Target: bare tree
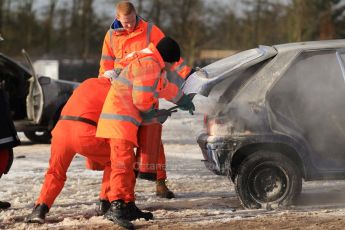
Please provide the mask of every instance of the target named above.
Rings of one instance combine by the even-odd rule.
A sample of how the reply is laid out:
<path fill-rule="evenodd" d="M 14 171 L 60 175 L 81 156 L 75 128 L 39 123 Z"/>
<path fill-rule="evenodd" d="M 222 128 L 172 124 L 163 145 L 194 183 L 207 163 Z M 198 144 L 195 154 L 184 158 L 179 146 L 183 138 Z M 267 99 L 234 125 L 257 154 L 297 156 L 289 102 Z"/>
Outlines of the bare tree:
<path fill-rule="evenodd" d="M 86 59 L 87 58 L 89 54 L 89 50 L 90 44 L 89 45 L 90 35 L 90 25 L 92 25 L 93 12 L 92 7 L 93 0 L 84 0 L 82 3 L 82 8 L 81 21 L 80 26 L 81 24 L 81 55 L 83 59 Z"/>
<path fill-rule="evenodd" d="M 4 31 L 3 30 L 4 13 L 4 7 L 6 0 L 0 0 L 0 32 Z"/>
<path fill-rule="evenodd" d="M 45 32 L 44 40 L 45 40 L 45 50 L 48 54 L 51 51 L 52 35 L 54 29 L 53 26 L 53 21 L 56 5 L 58 1 L 59 0 L 50 0 L 47 11 L 47 16 L 44 22 Z"/>
<path fill-rule="evenodd" d="M 18 44 L 22 44 L 24 48 L 25 47 L 30 47 L 33 41 L 33 36 L 36 19 L 35 21 L 35 13 L 33 9 L 34 0 L 21 0 L 23 1 L 18 1 L 18 10 L 17 14 L 18 20 L 20 26 L 18 29 L 21 34 L 22 34 L 21 41 L 22 42 L 18 42 Z M 21 26 L 24 24 L 25 22 L 25 26 Z"/>

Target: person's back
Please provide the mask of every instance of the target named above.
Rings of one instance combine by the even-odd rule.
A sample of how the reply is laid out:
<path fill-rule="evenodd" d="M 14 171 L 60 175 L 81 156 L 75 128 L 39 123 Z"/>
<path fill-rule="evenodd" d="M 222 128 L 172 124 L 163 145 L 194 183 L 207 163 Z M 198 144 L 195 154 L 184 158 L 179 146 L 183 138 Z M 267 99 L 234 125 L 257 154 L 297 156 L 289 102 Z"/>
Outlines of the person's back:
<path fill-rule="evenodd" d="M 105 78 L 90 78 L 81 83 L 79 87 L 75 90 L 70 98 L 64 107 L 61 113 L 61 116 L 69 116 L 82 117 L 97 122 L 102 109 L 103 103 L 111 85 L 109 79 Z"/>

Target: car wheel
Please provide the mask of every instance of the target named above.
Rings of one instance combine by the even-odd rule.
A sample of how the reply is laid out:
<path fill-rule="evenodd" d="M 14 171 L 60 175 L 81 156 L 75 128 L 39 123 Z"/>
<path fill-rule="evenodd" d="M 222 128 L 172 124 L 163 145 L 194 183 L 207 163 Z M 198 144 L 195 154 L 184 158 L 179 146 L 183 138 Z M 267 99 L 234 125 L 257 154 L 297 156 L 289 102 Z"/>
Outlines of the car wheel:
<path fill-rule="evenodd" d="M 51 133 L 47 130 L 45 131 L 25 131 L 24 133 L 27 138 L 34 143 L 38 143 L 49 144 L 51 140 Z"/>
<path fill-rule="evenodd" d="M 238 174 L 236 175 L 235 182 L 236 191 L 241 202 L 245 208 L 276 208 L 279 206 L 284 206 L 289 205 L 294 198 L 300 193 L 302 186 L 302 179 L 301 174 L 295 163 L 287 157 L 278 152 L 266 151 L 259 151 L 253 153 L 244 160 L 239 167 Z"/>

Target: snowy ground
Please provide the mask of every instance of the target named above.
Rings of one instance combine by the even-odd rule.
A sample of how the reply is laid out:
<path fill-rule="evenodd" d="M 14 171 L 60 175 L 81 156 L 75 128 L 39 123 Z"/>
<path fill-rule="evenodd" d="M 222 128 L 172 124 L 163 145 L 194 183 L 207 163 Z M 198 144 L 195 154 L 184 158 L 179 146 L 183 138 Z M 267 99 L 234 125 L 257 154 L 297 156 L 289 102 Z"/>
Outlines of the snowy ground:
<path fill-rule="evenodd" d="M 214 175 L 206 169 L 201 161 L 202 156 L 195 140 L 197 133 L 202 129 L 202 115 L 197 115 L 192 117 L 185 113 L 178 113 L 166 122 L 163 137 L 167 154 L 168 168 L 168 185 L 175 193 L 177 198 L 170 200 L 157 198 L 154 193 L 156 184 L 142 180 L 138 180 L 136 188 L 137 203 L 139 207 L 153 212 L 155 220 L 151 221 L 135 221 L 134 224 L 141 229 L 291 229 L 344 229 L 345 219 L 345 181 L 304 182 L 302 194 L 296 204 L 286 209 L 270 211 L 266 210 L 244 210 L 240 205 L 235 193 L 233 184 L 229 182 L 227 178 Z M 33 145 L 20 134 L 24 145 L 14 148 L 15 160 L 9 175 L 4 175 L 0 182 L 0 200 L 6 200 L 11 202 L 13 207 L 8 210 L 0 212 L 0 229 L 119 229 L 118 227 L 101 217 L 97 217 L 95 211 L 102 173 L 84 169 L 84 160 L 81 156 L 75 158 L 68 172 L 68 179 L 64 188 L 47 217 L 47 223 L 43 225 L 27 224 L 23 222 L 26 215 L 30 213 L 34 202 L 38 195 L 49 158 L 49 145 Z"/>

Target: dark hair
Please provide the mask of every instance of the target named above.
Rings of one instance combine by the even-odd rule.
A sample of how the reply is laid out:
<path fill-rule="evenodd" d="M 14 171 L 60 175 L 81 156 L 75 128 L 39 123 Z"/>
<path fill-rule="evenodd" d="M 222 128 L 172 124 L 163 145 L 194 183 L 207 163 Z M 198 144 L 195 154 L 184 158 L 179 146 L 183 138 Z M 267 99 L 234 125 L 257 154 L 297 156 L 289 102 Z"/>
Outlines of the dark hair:
<path fill-rule="evenodd" d="M 169 37 L 163 37 L 159 42 L 156 47 L 165 62 L 169 62 L 170 63 L 179 61 L 180 57 L 180 48 L 177 42 L 171 38 Z"/>

